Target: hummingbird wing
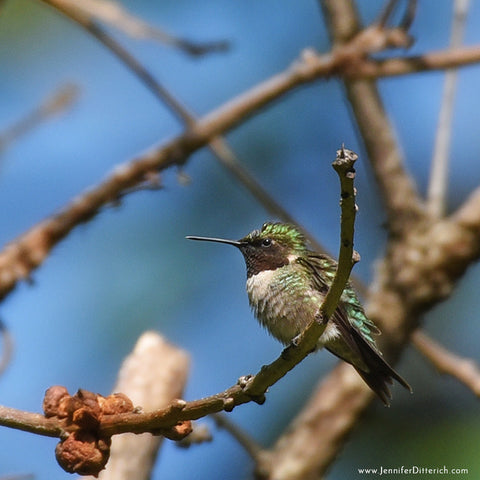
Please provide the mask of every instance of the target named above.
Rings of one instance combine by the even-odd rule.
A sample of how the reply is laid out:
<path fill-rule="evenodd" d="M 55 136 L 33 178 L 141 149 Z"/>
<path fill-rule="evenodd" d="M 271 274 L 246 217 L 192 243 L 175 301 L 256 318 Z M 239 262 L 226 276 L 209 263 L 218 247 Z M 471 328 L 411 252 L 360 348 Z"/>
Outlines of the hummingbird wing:
<path fill-rule="evenodd" d="M 373 335 L 381 332 L 366 315 L 351 285 L 347 284 L 341 298 L 340 303 L 331 319 L 339 332 L 338 336 L 328 341 L 325 346 L 330 352 L 353 366 L 368 385 L 379 397 L 388 406 L 391 395 L 388 385 L 393 383 L 392 379 L 396 380 L 403 386 L 411 391 L 411 387 L 383 358 L 381 353 L 376 345 Z M 296 260 L 311 271 L 312 287 L 326 294 L 335 274 L 337 263 L 328 256 L 317 254 L 312 252 L 306 257 L 300 257 Z"/>

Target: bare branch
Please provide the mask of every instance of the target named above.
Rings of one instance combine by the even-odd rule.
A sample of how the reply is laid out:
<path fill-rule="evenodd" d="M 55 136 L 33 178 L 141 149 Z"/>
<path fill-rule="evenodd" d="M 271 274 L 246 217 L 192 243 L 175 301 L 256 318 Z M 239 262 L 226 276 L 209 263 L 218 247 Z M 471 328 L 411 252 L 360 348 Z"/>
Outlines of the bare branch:
<path fill-rule="evenodd" d="M 58 88 L 46 98 L 43 101 L 24 117 L 0 133 L 0 153 L 8 147 L 13 142 L 41 124 L 49 118 L 62 112 L 71 107 L 78 97 L 79 93 L 78 87 L 72 84 L 67 84 Z"/>
<path fill-rule="evenodd" d="M 382 12 L 380 14 L 378 19 L 375 23 L 381 27 L 385 27 L 387 24 L 388 20 L 392 14 L 396 7 L 398 3 L 398 0 L 389 0 L 385 5 Z"/>
<path fill-rule="evenodd" d="M 413 21 L 415 17 L 417 6 L 417 0 L 408 0 L 408 3 L 404 14 L 399 26 L 401 29 L 408 30 L 413 22 Z"/>
<path fill-rule="evenodd" d="M 11 360 L 13 354 L 14 344 L 13 339 L 10 333 L 2 319 L 0 319 L 0 336 L 2 340 L 3 345 L 2 352 L 0 359 L 0 374 L 1 376 L 8 366 Z"/>
<path fill-rule="evenodd" d="M 445 213 L 447 191 L 448 185 L 448 167 L 454 104 L 457 80 L 458 75 L 456 70 L 450 69 L 446 71 L 442 105 L 441 106 L 432 162 L 430 178 L 427 197 L 427 209 L 429 214 L 436 218 L 442 217 Z M 450 48 L 455 48 L 461 45 L 463 38 L 468 11 L 469 0 L 455 0 L 454 4 L 454 11 L 450 44 Z"/>
<path fill-rule="evenodd" d="M 470 232 L 474 235 L 473 241 L 480 241 L 480 187 L 476 189 L 458 209 L 458 210 L 451 215 L 450 219 L 462 228 Z M 463 241 L 467 241 L 466 237 Z"/>
<path fill-rule="evenodd" d="M 397 57 L 381 60 L 372 60 L 366 59 L 358 64 L 355 68 L 346 66 L 341 72 L 349 78 L 357 78 L 374 79 L 384 77 L 397 76 L 428 71 L 442 70 L 452 68 L 463 67 L 480 62 L 480 46 L 472 46 L 426 53 L 422 55 L 413 56 Z"/>
<path fill-rule="evenodd" d="M 375 83 L 369 80 L 346 78 L 344 83 L 349 101 L 368 154 L 369 159 L 387 209 L 387 222 L 391 231 L 398 234 L 408 229 L 413 221 L 417 220 L 422 214 L 422 203 L 412 179 L 406 172 L 401 152 L 396 140 L 390 121 L 385 111 L 377 90 Z M 353 41 L 360 27 L 352 2 L 348 0 L 326 0 L 322 3 L 335 47 Z"/>
<path fill-rule="evenodd" d="M 187 109 L 171 95 L 167 89 L 161 85 L 143 65 L 109 34 L 103 30 L 90 13 L 83 10 L 82 4 L 68 0 L 41 0 L 45 3 L 51 6 L 82 27 L 108 49 L 127 66 L 154 95 L 159 98 L 182 123 L 184 122 L 190 125 L 191 116 Z"/>
<path fill-rule="evenodd" d="M 444 374 L 449 375 L 457 379 L 473 392 L 476 396 L 480 398 L 480 368 L 474 360 L 464 358 L 454 354 L 436 342 L 427 335 L 419 330 L 416 330 L 412 336 L 412 341 L 416 348 L 427 358 L 440 374 Z"/>
<path fill-rule="evenodd" d="M 141 39 L 152 39 L 181 50 L 185 53 L 195 56 L 199 56 L 215 52 L 226 51 L 229 47 L 228 41 L 201 42 L 194 42 L 174 36 L 162 29 L 151 25 L 132 14 L 116 2 L 108 0 L 82 0 L 82 2 L 78 2 L 71 0 L 52 0 L 52 2 L 46 2 L 57 8 L 68 10 L 74 14 L 77 18 L 82 18 L 87 21 L 102 21 L 120 30 L 124 33 L 134 38 Z"/>
<path fill-rule="evenodd" d="M 351 271 L 355 263 L 359 261 L 360 257 L 353 249 L 354 229 L 357 206 L 355 203 L 355 191 L 353 183 L 355 176 L 354 164 L 358 157 L 356 153 L 346 149 L 343 147 L 337 151 L 337 157 L 333 166 L 339 177 L 341 185 L 341 234 L 338 261 L 338 267 L 333 281 L 325 298 L 324 304 L 321 310 L 327 319 L 332 316 L 338 304 L 338 301 L 330 301 L 330 296 L 334 299 L 339 299 L 350 276 Z"/>
<path fill-rule="evenodd" d="M 262 452 L 262 447 L 242 429 L 228 418 L 225 414 L 217 413 L 212 416 L 217 426 L 224 429 L 229 432 L 234 439 L 240 444 L 251 457 L 255 463 L 259 463 L 259 457 Z"/>

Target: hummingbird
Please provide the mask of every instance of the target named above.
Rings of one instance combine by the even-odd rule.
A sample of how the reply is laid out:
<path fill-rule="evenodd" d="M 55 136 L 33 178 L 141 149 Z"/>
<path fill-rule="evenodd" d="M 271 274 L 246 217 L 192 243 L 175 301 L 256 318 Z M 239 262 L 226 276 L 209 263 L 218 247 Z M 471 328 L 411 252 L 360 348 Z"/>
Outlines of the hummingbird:
<path fill-rule="evenodd" d="M 291 224 L 267 222 L 261 228 L 253 231 L 239 240 L 192 236 L 186 236 L 187 239 L 222 243 L 232 245 L 239 249 L 245 259 L 247 274 L 246 288 L 250 305 L 260 324 L 268 330 L 271 335 L 285 345 L 289 344 L 306 329 L 315 318 L 333 280 L 337 266 L 336 261 L 327 255 L 308 250 L 306 238 L 299 229 Z M 386 405 L 390 405 L 391 393 L 387 384 L 392 384 L 394 379 L 411 392 L 411 387 L 384 359 L 373 337 L 381 332 L 367 316 L 350 281 L 343 292 L 338 307 L 328 322 L 324 332 L 318 340 L 317 349 L 325 348 L 338 357 L 353 366 L 365 382 Z"/>

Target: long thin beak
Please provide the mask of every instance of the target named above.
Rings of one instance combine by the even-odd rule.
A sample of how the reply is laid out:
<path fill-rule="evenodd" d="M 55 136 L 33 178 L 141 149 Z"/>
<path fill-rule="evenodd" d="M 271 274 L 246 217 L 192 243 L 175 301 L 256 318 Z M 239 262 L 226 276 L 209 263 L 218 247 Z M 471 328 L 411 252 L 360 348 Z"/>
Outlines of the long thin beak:
<path fill-rule="evenodd" d="M 238 247 L 244 246 L 245 242 L 238 241 L 226 239 L 216 238 L 207 237 L 191 236 L 186 236 L 185 238 L 187 239 L 199 241 L 205 241 L 221 243 L 232 245 Z"/>

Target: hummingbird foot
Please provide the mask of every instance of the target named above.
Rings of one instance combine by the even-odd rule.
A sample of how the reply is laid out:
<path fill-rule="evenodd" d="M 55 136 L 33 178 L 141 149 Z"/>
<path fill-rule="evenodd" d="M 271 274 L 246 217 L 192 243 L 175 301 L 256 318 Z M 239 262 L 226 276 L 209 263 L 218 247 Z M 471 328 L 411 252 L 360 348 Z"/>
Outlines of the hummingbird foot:
<path fill-rule="evenodd" d="M 300 333 L 291 340 L 290 345 L 293 347 L 297 347 L 303 336 L 303 333 Z"/>
<path fill-rule="evenodd" d="M 285 360 L 289 360 L 290 358 L 291 353 L 297 348 L 299 344 L 302 340 L 304 336 L 303 332 L 294 337 L 282 352 L 281 357 Z M 309 353 L 312 353 L 316 351 L 318 347 L 314 347 Z"/>
<path fill-rule="evenodd" d="M 317 324 L 323 325 L 327 324 L 329 319 L 327 318 L 326 317 L 321 310 L 320 308 L 319 310 L 315 316 L 315 322 L 319 323 Z"/>

